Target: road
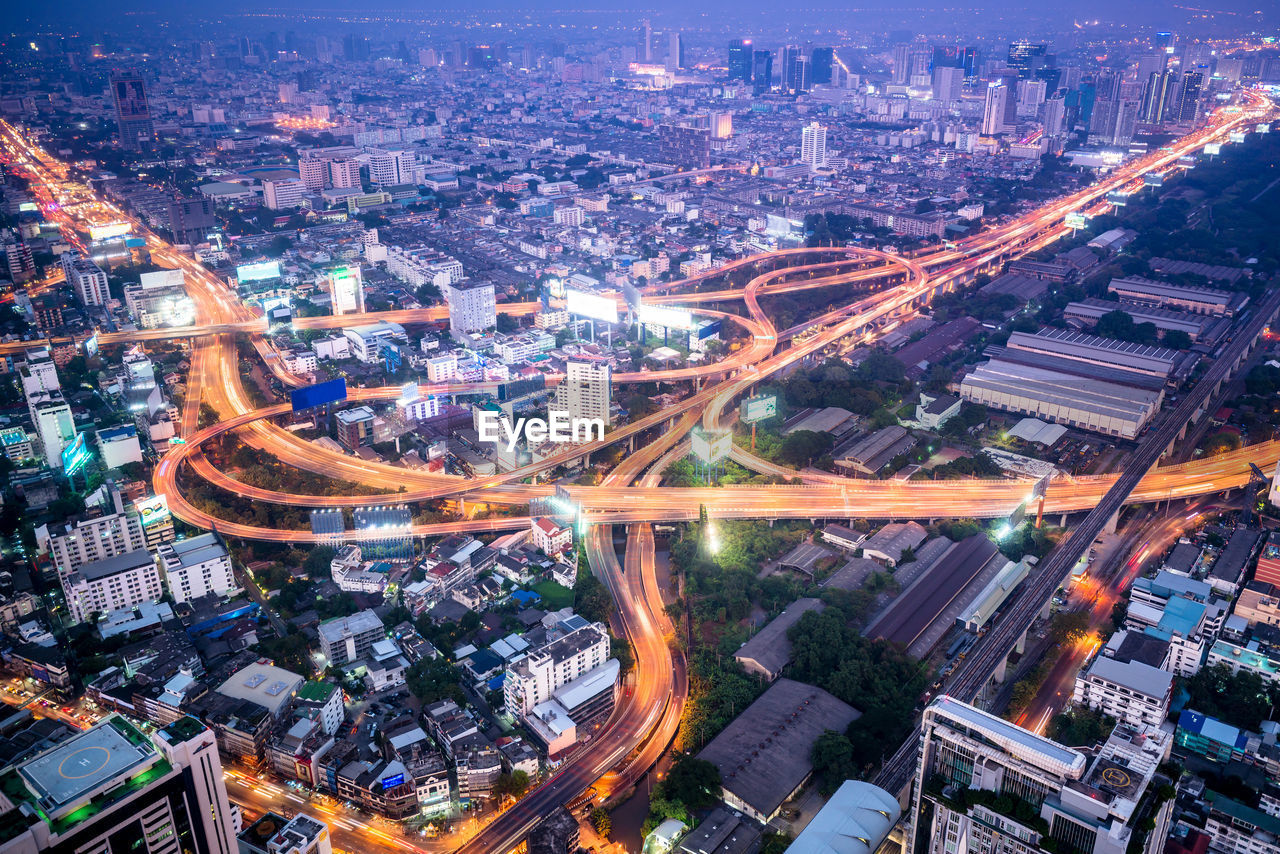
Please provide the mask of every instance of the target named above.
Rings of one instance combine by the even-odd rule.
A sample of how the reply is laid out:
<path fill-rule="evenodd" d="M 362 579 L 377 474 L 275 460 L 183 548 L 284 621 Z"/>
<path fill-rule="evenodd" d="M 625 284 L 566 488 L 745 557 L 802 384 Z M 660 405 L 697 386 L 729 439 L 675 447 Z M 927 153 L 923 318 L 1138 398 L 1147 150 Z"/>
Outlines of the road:
<path fill-rule="evenodd" d="M 514 846 L 537 818 L 600 780 L 635 751 L 637 769 L 650 748 L 660 753 L 679 716 L 672 711 L 685 695 L 668 645 L 660 596 L 649 580 L 652 562 L 642 527 L 632 532 L 624 574 L 606 536 L 609 525 L 690 517 L 705 503 L 710 514 L 726 518 L 868 516 L 868 510 L 905 517 L 986 515 L 1027 485 L 978 482 L 945 485 L 949 494 L 929 497 L 911 485 L 869 486 L 864 482 L 830 478 L 802 487 L 776 487 L 758 491 L 661 490 L 653 485 L 631 486 L 632 481 L 699 421 L 716 425 L 735 397 L 770 375 L 847 337 L 861 335 L 1004 260 L 1046 244 L 1065 231 L 1065 214 L 1089 206 L 1148 171 L 1167 169 L 1182 155 L 1263 114 L 1256 97 L 1247 111 L 1217 113 L 1209 127 L 1119 169 L 1100 182 L 948 248 L 910 259 L 858 250 L 839 250 L 882 262 L 866 269 L 845 270 L 848 260 L 803 266 L 807 283 L 789 282 L 795 271 L 771 270 L 757 274 L 740 293 L 750 316 L 738 319 L 752 336 L 747 346 L 721 364 L 619 377 L 619 381 L 710 381 L 677 406 L 609 434 L 608 444 L 667 427 L 658 440 L 624 460 L 601 487 L 572 492 L 593 527 L 586 540 L 593 568 L 615 593 L 621 623 L 637 654 L 635 695 L 625 697 L 600 735 L 565 768 L 481 831 L 463 851 L 504 851 Z M 300 467 L 382 487 L 397 498 L 459 496 L 493 503 L 518 503 L 533 494 L 519 481 L 583 454 L 582 448 L 514 473 L 464 481 L 369 464 L 317 449 L 253 411 L 239 379 L 234 336 L 246 332 L 266 365 L 283 381 L 297 386 L 261 332 L 261 320 L 200 264 L 176 252 L 135 222 L 157 262 L 184 270 L 197 317 L 183 427 L 188 444 L 175 446 L 155 470 L 155 488 L 167 494 L 175 516 L 238 537 L 306 542 L 306 533 L 231 524 L 199 512 L 180 496 L 175 477 L 185 461 L 206 475 L 199 444 L 230 429 L 238 430 L 240 439 Z M 827 325 L 776 354 L 777 333 L 758 303 L 763 293 L 858 282 L 871 293 L 821 320 Z M 1177 425 L 1168 419 L 1151 432 L 1119 479 L 1072 482 L 1051 496 L 1057 508 L 1096 506 L 1083 527 L 1101 526 L 1132 494 L 1172 436 L 1164 433 Z M 1199 461 L 1175 472 L 1158 472 L 1146 494 L 1177 498 L 1189 477 L 1195 488 L 1223 488 L 1248 459 L 1274 465 L 1274 447 L 1253 447 L 1232 462 Z M 68 187 L 67 169 L 28 143 L 12 126 L 0 122 L 0 135 L 16 162 L 30 173 L 44 201 L 83 191 Z M 1005 618 L 988 635 L 964 678 L 977 679 L 979 659 L 994 668 L 998 649 L 1017 620 Z M 815 250 L 798 249 L 735 261 L 703 278 L 810 254 Z M 216 408 L 223 423 L 196 430 L 194 415 L 202 401 Z M 257 499 L 316 503 L 316 496 L 253 496 Z M 129 218 L 102 202 L 82 200 L 100 214 Z M 1057 568 L 1056 555 L 1047 559 L 1036 579 L 1048 579 Z M 70 206 L 63 206 L 60 221 L 75 233 Z M 426 535 L 452 529 L 447 526 L 421 526 L 414 532 Z M 742 461 L 756 468 L 764 463 L 748 455 Z M 474 522 L 463 521 L 456 530 L 470 530 Z M 374 400 L 379 390 L 359 390 Z M 352 323 L 352 316 L 329 322 Z"/>

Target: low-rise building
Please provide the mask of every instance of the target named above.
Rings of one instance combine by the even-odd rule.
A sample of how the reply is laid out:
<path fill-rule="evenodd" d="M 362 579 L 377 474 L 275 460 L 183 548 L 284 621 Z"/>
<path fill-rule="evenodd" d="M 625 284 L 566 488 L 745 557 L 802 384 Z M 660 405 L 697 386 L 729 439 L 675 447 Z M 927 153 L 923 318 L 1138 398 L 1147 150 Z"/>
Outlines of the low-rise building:
<path fill-rule="evenodd" d="M 1116 719 L 1135 726 L 1143 725 L 1160 726 L 1166 717 L 1172 697 L 1173 674 L 1139 661 L 1126 662 L 1104 656 L 1098 656 L 1085 672 L 1077 674 L 1073 696 L 1074 702 L 1099 710 Z"/>

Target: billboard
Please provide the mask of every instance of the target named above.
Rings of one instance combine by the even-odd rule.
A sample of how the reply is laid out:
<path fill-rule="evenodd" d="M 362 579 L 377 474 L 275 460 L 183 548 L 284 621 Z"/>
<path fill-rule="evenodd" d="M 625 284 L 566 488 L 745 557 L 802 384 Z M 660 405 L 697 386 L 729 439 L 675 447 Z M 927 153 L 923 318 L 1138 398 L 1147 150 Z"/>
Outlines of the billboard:
<path fill-rule="evenodd" d="M 167 505 L 167 500 L 165 494 L 160 494 L 133 503 L 139 514 L 141 523 L 144 528 L 164 522 L 170 518 L 170 511 Z"/>
<path fill-rule="evenodd" d="M 1067 213 L 1065 220 L 1065 225 L 1070 228 L 1075 229 L 1082 229 L 1087 227 L 1087 218 L 1085 214 L 1078 212 Z"/>
<path fill-rule="evenodd" d="M 126 235 L 132 231 L 132 225 L 128 222 L 118 222 L 114 223 L 94 224 L 89 227 L 89 235 L 92 240 L 105 240 Z"/>
<path fill-rule="evenodd" d="M 84 341 L 84 350 L 86 357 L 91 358 L 95 357 L 99 354 L 100 344 L 96 329 L 94 333 Z"/>
<path fill-rule="evenodd" d="M 278 261 L 270 261 L 238 266 L 236 270 L 237 280 L 242 283 L 280 277 L 280 265 Z"/>
<path fill-rule="evenodd" d="M 72 443 L 63 448 L 61 452 L 61 460 L 64 473 L 69 477 L 85 467 L 89 461 L 90 455 L 83 432 L 77 432 Z"/>
<path fill-rule="evenodd" d="M 1221 154 L 1221 143 L 1209 143 L 1204 146 L 1204 152 L 1206 155 L 1213 156 Z"/>
<path fill-rule="evenodd" d="M 39 208 L 37 204 L 33 202 L 23 202 L 19 204 L 19 213 L 35 213 L 39 212 Z"/>
<path fill-rule="evenodd" d="M 691 435 L 691 442 L 694 455 L 704 462 L 711 463 L 716 462 L 729 456 L 732 445 L 732 435 L 728 432 L 707 433 L 696 429 Z"/>
<path fill-rule="evenodd" d="M 140 283 L 143 290 L 173 287 L 180 287 L 184 285 L 185 277 L 183 271 L 178 269 L 174 269 L 140 274 Z"/>
<path fill-rule="evenodd" d="M 619 319 L 615 300 L 595 294 L 570 289 L 566 289 L 567 311 L 572 315 L 610 323 L 617 323 Z"/>
<path fill-rule="evenodd" d="M 1164 176 L 1160 173 L 1153 172 L 1144 174 L 1144 185 L 1148 186 L 1159 187 L 1164 185 Z"/>
<path fill-rule="evenodd" d="M 685 310 L 671 307 L 639 304 L 636 308 L 636 320 L 642 324 L 676 330 L 689 331 L 694 328 L 694 322 L 692 314 Z"/>
<path fill-rule="evenodd" d="M 393 788 L 404 784 L 405 780 L 405 774 L 401 773 L 383 778 L 380 782 L 384 790 Z"/>
<path fill-rule="evenodd" d="M 697 336 L 700 340 L 710 338 L 719 335 L 722 329 L 722 320 L 718 319 L 710 322 L 703 323 L 697 330 Z"/>
<path fill-rule="evenodd" d="M 291 394 L 292 411 L 296 413 L 324 405 L 345 401 L 347 397 L 346 381 L 344 377 L 339 378 L 293 390 Z"/>
<path fill-rule="evenodd" d="M 744 424 L 759 422 L 777 416 L 777 399 L 775 395 L 767 396 L 756 396 L 748 398 L 741 402 L 739 417 Z"/>
<path fill-rule="evenodd" d="M 1257 133 L 1261 134 L 1265 134 L 1270 133 L 1271 127 L 1270 123 L 1258 123 L 1255 129 Z"/>
<path fill-rule="evenodd" d="M 1246 138 L 1246 133 L 1242 131 L 1232 131 L 1229 135 L 1229 139 L 1231 143 L 1243 143 Z"/>

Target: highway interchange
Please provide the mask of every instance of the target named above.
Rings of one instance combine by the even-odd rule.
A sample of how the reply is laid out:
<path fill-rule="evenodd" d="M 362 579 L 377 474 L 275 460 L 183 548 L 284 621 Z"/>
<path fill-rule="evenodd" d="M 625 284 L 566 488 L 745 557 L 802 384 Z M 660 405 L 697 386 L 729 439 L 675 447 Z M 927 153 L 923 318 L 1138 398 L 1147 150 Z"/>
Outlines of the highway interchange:
<path fill-rule="evenodd" d="M 480 830 L 460 851 L 509 851 L 541 816 L 595 784 L 620 793 L 662 753 L 675 733 L 687 687 L 653 570 L 652 522 L 709 518 L 933 518 L 1005 516 L 1026 498 L 1030 483 L 1005 480 L 946 483 L 855 480 L 779 468 L 735 446 L 732 458 L 749 469 L 801 480 L 793 486 L 672 489 L 659 486 L 661 473 L 694 425 L 725 426 L 731 405 L 760 381 L 849 337 L 868 336 L 942 292 L 1063 236 L 1068 212 L 1096 209 L 1108 194 L 1151 172 L 1177 168 L 1178 159 L 1270 115 L 1270 104 L 1250 93 L 1248 105 L 1220 110 L 1207 128 L 1131 163 L 1085 189 L 947 248 L 908 258 L 859 248 L 792 249 L 745 258 L 703 275 L 651 289 L 646 299 L 688 305 L 741 301 L 748 316 L 696 309 L 743 325 L 749 343 L 722 362 L 698 367 L 614 375 L 617 383 L 694 381 L 698 388 L 674 406 L 609 433 L 605 440 L 506 474 L 470 479 L 408 471 L 320 449 L 274 422 L 289 406 L 254 407 L 241 383 L 235 339 L 245 333 L 272 374 L 291 387 L 303 382 L 284 370 L 260 318 L 208 270 L 134 221 L 156 264 L 184 270 L 198 320 L 194 327 L 98 336 L 101 345 L 174 337 L 192 341 L 181 428 L 185 444 L 174 445 L 155 469 L 154 484 L 179 519 L 238 539 L 314 542 L 311 532 L 246 525 L 206 515 L 182 496 L 177 477 L 183 469 L 255 501 L 310 507 L 452 499 L 516 506 L 552 494 L 552 487 L 527 482 L 553 467 L 625 440 L 633 450 L 599 485 L 568 490 L 582 517 L 591 567 L 610 587 L 618 607 L 616 623 L 637 652 L 633 691 L 623 696 L 602 732 L 563 769 Z M 1147 433 L 1122 474 L 1055 481 L 1046 498 L 1046 512 L 1090 512 L 1069 538 L 1036 570 L 1030 589 L 986 636 L 947 689 L 955 696 L 974 696 L 1018 639 L 1078 556 L 1123 504 L 1216 493 L 1247 482 L 1250 462 L 1271 471 L 1280 457 L 1280 443 L 1265 443 L 1219 457 L 1160 468 L 1153 466 L 1217 383 L 1204 381 Z M 233 430 L 239 440 L 300 468 L 383 490 L 383 495 L 356 498 L 291 494 L 251 488 L 216 470 L 201 451 L 206 442 Z M 2 122 L 0 139 L 11 162 L 26 171 L 50 215 L 72 231 L 82 226 L 67 210 L 66 195 L 89 194 L 59 163 Z M 767 294 L 845 285 L 855 301 L 801 330 L 777 331 L 758 301 Z M 408 324 L 441 320 L 441 308 L 425 308 L 299 321 L 298 326 L 333 328 L 384 319 Z M 503 517 L 414 526 L 415 536 L 524 527 L 528 517 Z M 886 765 L 880 779 L 889 789 L 909 782 L 914 745 L 909 741 Z M 753 274 L 745 287 L 679 294 L 738 269 Z M 612 548 L 612 525 L 629 525 L 624 572 Z M 1253 338 L 1246 330 L 1210 371 L 1226 370 Z M 391 400 L 399 388 L 351 389 L 351 400 Z M 462 394 L 486 390 L 483 386 L 422 387 L 425 393 Z M 198 430 L 200 403 L 212 405 L 220 421 Z M 1274 296 L 1249 322 L 1260 328 L 1280 304 Z M 499 309 L 526 315 L 533 305 L 519 302 Z"/>

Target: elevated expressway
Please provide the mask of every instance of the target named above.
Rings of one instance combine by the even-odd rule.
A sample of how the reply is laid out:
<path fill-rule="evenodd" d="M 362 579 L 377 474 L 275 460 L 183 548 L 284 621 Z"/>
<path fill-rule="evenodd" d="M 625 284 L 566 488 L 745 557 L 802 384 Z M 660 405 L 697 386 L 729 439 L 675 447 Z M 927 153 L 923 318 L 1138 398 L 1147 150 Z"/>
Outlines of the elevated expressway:
<path fill-rule="evenodd" d="M 1220 114 L 1209 128 L 1121 169 L 1102 182 L 947 249 L 910 259 L 884 255 L 882 265 L 849 271 L 847 259 L 760 272 L 762 266 L 804 257 L 866 253 L 855 249 L 795 249 L 743 259 L 692 280 L 650 289 L 651 300 L 687 303 L 744 299 L 750 318 L 731 316 L 748 327 L 752 340 L 731 363 L 618 376 L 619 382 L 731 378 L 696 392 L 675 407 L 608 434 L 604 443 L 574 450 L 509 474 L 470 480 L 409 472 L 322 451 L 269 421 L 288 407 L 251 408 L 240 383 L 233 335 L 246 332 L 274 374 L 295 385 L 263 337 L 262 320 L 242 304 L 207 269 L 147 234 L 153 258 L 184 270 L 200 323 L 183 333 L 194 340 L 182 428 L 189 442 L 174 447 L 155 470 L 155 489 L 167 494 L 175 516 L 232 537 L 293 542 L 314 540 L 308 531 L 263 528 L 219 520 L 192 507 L 178 492 L 176 477 L 184 462 L 216 484 L 253 499 L 300 506 L 345 506 L 465 496 L 485 503 L 520 504 L 551 489 L 521 482 L 548 468 L 667 425 L 656 440 L 624 460 L 601 486 L 569 489 L 592 530 L 586 539 L 593 566 L 615 593 L 621 626 L 637 650 L 636 694 L 621 701 L 610 724 L 574 762 L 479 833 L 463 851 L 500 851 L 519 840 L 534 817 L 571 798 L 634 752 L 663 749 L 674 731 L 683 694 L 665 637 L 670 632 L 646 555 L 652 552 L 642 526 L 633 530 L 626 561 L 640 572 L 621 573 L 606 534 L 609 524 L 695 518 L 701 509 L 719 518 L 1003 516 L 1024 499 L 1028 484 L 1013 482 L 896 483 L 833 478 L 805 485 L 676 490 L 657 487 L 663 460 L 638 487 L 629 485 L 647 467 L 670 451 L 699 418 L 714 426 L 734 398 L 765 377 L 849 335 L 863 334 L 893 315 L 1059 235 L 1065 213 L 1090 205 L 1144 172 L 1168 168 L 1177 158 L 1257 117 L 1255 110 Z M 1280 455 L 1275 442 L 1216 458 L 1155 470 L 1131 483 L 1114 477 L 1084 478 L 1053 485 L 1046 503 L 1050 512 L 1084 510 L 1118 494 L 1118 501 L 1158 500 L 1231 488 L 1246 481 L 1249 461 L 1271 469 Z M 230 430 L 286 463 L 385 490 L 384 496 L 302 496 L 258 490 L 217 473 L 200 452 L 201 444 Z M 882 289 L 823 318 L 815 334 L 774 355 L 779 337 L 758 304 L 762 293 L 878 281 Z M 746 288 L 664 297 L 658 293 L 739 270 L 757 273 Z M 414 526 L 419 535 L 524 527 L 527 518 L 499 518 Z M 391 319 L 407 323 L 440 320 L 437 309 L 301 320 L 299 326 Z M 39 181 L 45 165 L 11 126 L 0 123 L 0 135 Z M 196 413 L 202 400 L 219 410 L 220 422 L 198 431 Z M 354 389 L 352 400 L 390 399 L 399 389 Z M 785 281 L 798 272 L 811 278 L 805 282 Z M 532 307 L 521 303 L 509 309 L 527 313 Z"/>

